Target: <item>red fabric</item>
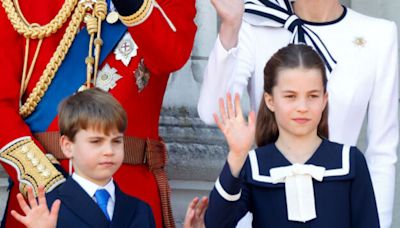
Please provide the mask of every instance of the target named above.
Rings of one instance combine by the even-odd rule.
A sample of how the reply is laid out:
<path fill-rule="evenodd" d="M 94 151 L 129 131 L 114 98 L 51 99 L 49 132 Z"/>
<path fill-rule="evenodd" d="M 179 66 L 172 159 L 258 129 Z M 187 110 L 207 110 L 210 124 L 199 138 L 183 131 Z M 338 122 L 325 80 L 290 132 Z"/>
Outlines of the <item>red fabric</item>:
<path fill-rule="evenodd" d="M 177 32 L 173 32 L 158 9 L 154 8 L 150 17 L 144 23 L 128 29 L 139 48 L 137 56 L 133 58 L 127 67 L 120 61 L 115 60 L 115 55 L 111 52 L 104 62 L 117 69 L 117 73 L 123 77 L 117 82 L 117 86 L 109 91 L 117 98 L 128 113 L 128 127 L 125 135 L 146 138 L 158 139 L 158 132 L 159 116 L 166 85 L 170 73 L 182 67 L 189 57 L 193 44 L 196 27 L 193 21 L 195 14 L 195 0 L 157 0 L 177 29 Z M 4 9 L 0 6 L 0 22 L 2 33 L 0 37 L 0 62 L 2 83 L 0 83 L 0 108 L 1 112 L 0 125 L 0 147 L 19 137 L 32 135 L 29 128 L 18 114 L 20 82 L 22 74 L 25 39 L 14 30 L 5 13 Z M 123 191 L 144 200 L 150 204 L 155 215 L 157 227 L 161 227 L 161 212 L 157 186 L 154 177 L 145 166 L 134 166 L 123 165 L 116 174 L 114 178 Z M 39 1 L 29 0 L 19 0 L 21 9 L 27 20 L 31 23 L 35 22 L 43 25 L 49 22 L 57 13 L 64 1 L 60 0 L 43 0 Z M 49 38 L 44 39 L 40 53 L 28 87 L 28 94 L 33 89 L 62 37 L 68 22 L 61 29 Z M 20 227 L 9 213 L 11 209 L 18 208 L 15 195 L 18 187 L 18 181 L 15 170 L 10 166 L 2 163 L 7 172 L 15 183 L 11 193 L 11 197 L 7 212 L 7 227 Z M 134 73 L 139 61 L 142 57 L 151 74 L 148 85 L 139 93 L 135 80 Z M 29 63 L 30 63 L 38 41 L 33 39 L 30 43 Z M 58 129 L 56 118 L 47 130 L 53 131 Z M 67 169 L 67 164 L 63 161 L 63 167 Z"/>

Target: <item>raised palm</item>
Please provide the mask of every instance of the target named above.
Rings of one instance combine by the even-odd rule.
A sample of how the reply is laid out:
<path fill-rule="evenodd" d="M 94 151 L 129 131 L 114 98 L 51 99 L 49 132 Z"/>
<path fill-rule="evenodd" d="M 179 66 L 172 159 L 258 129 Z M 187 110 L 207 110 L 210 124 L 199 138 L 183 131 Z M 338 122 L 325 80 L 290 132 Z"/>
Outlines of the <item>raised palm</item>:
<path fill-rule="evenodd" d="M 28 187 L 28 205 L 25 201 L 21 193 L 17 194 L 17 199 L 20 206 L 25 216 L 13 210 L 11 211 L 11 215 L 18 221 L 24 225 L 28 228 L 55 228 L 57 223 L 58 215 L 59 210 L 61 202 L 60 200 L 56 200 L 53 204 L 50 211 L 46 203 L 45 192 L 44 187 L 39 187 L 38 192 L 38 200 L 35 199 L 33 191 L 31 187 Z"/>
<path fill-rule="evenodd" d="M 211 2 L 216 10 L 218 14 L 221 19 L 222 23 L 226 23 L 231 24 L 236 23 L 241 21 L 243 15 L 244 9 L 244 4 L 243 0 L 211 0 Z"/>
<path fill-rule="evenodd" d="M 233 107 L 231 95 L 228 93 L 226 97 L 226 108 L 222 97 L 219 101 L 219 106 L 221 119 L 219 119 L 218 115 L 214 113 L 214 118 L 219 128 L 224 135 L 227 141 L 231 153 L 236 156 L 241 157 L 246 157 L 248 153 L 254 142 L 255 136 L 255 116 L 254 112 L 249 112 L 248 122 L 244 119 L 240 103 L 240 96 L 236 93 L 234 101 L 234 105 Z"/>

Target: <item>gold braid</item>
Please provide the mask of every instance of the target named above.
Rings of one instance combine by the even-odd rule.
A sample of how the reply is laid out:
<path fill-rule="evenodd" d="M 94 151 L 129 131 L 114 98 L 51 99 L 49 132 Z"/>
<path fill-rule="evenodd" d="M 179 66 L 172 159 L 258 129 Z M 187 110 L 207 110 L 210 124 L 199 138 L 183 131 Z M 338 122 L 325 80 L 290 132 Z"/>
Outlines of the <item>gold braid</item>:
<path fill-rule="evenodd" d="M 47 24 L 43 26 L 33 27 L 25 21 L 22 15 L 17 12 L 20 10 L 17 4 L 17 10 L 11 0 L 1 0 L 6 13 L 11 23 L 16 31 L 27 38 L 34 39 L 38 39 L 36 38 L 42 39 L 48 37 L 62 27 L 66 20 L 70 17 L 72 12 L 75 8 L 78 0 L 66 0 L 60 10 L 54 18 Z"/>
<path fill-rule="evenodd" d="M 68 26 L 56 50 L 42 74 L 39 80 L 23 105 L 19 108 L 19 114 L 24 118 L 30 115 L 35 109 L 47 90 L 53 79 L 55 74 L 65 57 L 77 33 L 85 15 L 86 11 L 90 10 L 91 6 L 94 2 L 90 1 L 84 1 L 77 4 L 77 0 L 66 0 L 59 12 L 48 24 L 41 26 L 34 24 L 29 24 L 23 16 L 18 4 L 18 0 L 14 0 L 14 5 L 12 0 L 1 0 L 4 8 L 11 23 L 16 31 L 27 39 L 41 39 L 48 37 L 62 27 L 65 22 L 71 15 L 73 10 L 75 9 Z M 100 33 L 101 29 L 101 21 L 104 20 L 107 10 L 107 3 L 103 0 L 99 0 L 95 7 L 94 14 L 97 18 L 94 23 L 88 23 L 88 30 L 91 35 L 91 41 L 89 45 L 90 49 L 92 48 L 94 35 L 95 33 Z M 94 59 L 91 55 L 91 50 L 88 56 L 86 62 L 88 66 L 88 77 L 87 81 L 89 84 L 94 63 L 97 68 L 100 54 L 100 48 L 102 45 L 100 34 L 97 34 L 97 38 L 94 42 L 96 47 Z M 27 79 L 23 78 L 22 84 L 27 84 L 29 80 L 29 76 Z M 90 24 L 96 25 L 92 29 Z M 97 73 L 97 69 L 95 69 L 95 73 Z M 24 91 L 24 87 L 20 90 Z"/>
<path fill-rule="evenodd" d="M 80 25 L 83 20 L 85 13 L 85 6 L 82 4 L 78 4 L 73 15 L 64 35 L 51 59 L 50 60 L 35 87 L 32 91 L 24 104 L 20 107 L 19 114 L 24 118 L 31 114 L 35 109 L 37 105 L 47 90 L 56 72 L 61 64 L 77 33 Z"/>

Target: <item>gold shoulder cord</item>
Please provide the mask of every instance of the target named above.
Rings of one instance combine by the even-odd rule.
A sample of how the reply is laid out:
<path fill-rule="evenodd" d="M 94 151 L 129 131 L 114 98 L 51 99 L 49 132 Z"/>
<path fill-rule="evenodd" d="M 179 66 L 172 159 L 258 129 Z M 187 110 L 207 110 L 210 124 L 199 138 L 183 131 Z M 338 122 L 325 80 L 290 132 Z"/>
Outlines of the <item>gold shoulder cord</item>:
<path fill-rule="evenodd" d="M 100 37 L 100 26 L 101 22 L 105 17 L 107 10 L 107 5 L 105 0 L 99 0 L 95 1 L 89 0 L 77 2 L 79 0 L 66 0 L 59 12 L 48 24 L 41 26 L 35 23 L 29 24 L 24 17 L 19 7 L 18 0 L 1 0 L 8 17 L 15 30 L 26 38 L 23 72 L 21 83 L 20 97 L 24 94 L 36 61 L 43 39 L 48 37 L 62 27 L 68 18 L 72 15 L 71 19 L 65 33 L 52 57 L 47 65 L 35 87 L 29 95 L 24 104 L 20 108 L 19 113 L 24 119 L 33 112 L 48 88 L 54 76 L 65 57 L 78 31 L 86 12 L 91 10 L 95 6 L 92 15 L 98 18 L 96 25 L 88 24 L 88 32 L 93 37 L 96 32 L 98 36 L 94 42 L 96 47 L 95 54 L 95 73 L 97 72 L 98 62 L 102 41 Z M 35 53 L 27 74 L 27 65 L 29 49 L 29 39 L 40 39 Z M 89 69 L 87 81 L 90 83 L 91 75 L 93 68 L 90 61 L 92 48 L 93 44 L 93 39 L 92 37 L 89 47 L 89 55 L 86 61 Z M 87 16 L 91 16 L 89 13 Z"/>

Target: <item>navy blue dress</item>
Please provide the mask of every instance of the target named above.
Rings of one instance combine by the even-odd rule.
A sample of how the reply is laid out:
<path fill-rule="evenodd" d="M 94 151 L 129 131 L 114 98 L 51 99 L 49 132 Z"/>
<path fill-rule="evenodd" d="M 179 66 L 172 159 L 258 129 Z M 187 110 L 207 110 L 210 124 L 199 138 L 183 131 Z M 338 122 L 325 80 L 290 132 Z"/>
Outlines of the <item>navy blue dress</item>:
<path fill-rule="evenodd" d="M 205 219 L 207 228 L 219 227 L 234 227 L 241 218 L 249 211 L 253 213 L 253 227 L 273 228 L 300 227 L 333 228 L 379 228 L 379 222 L 375 198 L 370 176 L 364 156 L 356 147 L 348 147 L 324 140 L 312 156 L 306 163 L 327 168 L 322 182 L 313 180 L 314 195 L 315 201 L 316 218 L 306 222 L 289 221 L 286 203 L 285 190 L 285 183 L 274 184 L 268 181 L 270 169 L 292 165 L 279 151 L 273 143 L 259 148 L 249 153 L 249 156 L 245 163 L 239 178 L 233 177 L 227 163 L 225 165 L 216 184 L 210 195 L 210 200 Z"/>
<path fill-rule="evenodd" d="M 61 199 L 61 205 L 58 216 L 57 228 L 67 227 L 86 228 L 109 228 L 116 227 L 114 228 L 126 227 L 132 228 L 137 227 L 150 228 L 154 228 L 155 224 L 152 211 L 149 205 L 138 199 L 127 195 L 121 191 L 115 183 L 115 203 L 113 216 L 111 221 L 108 221 L 104 214 L 96 203 L 73 178 L 69 177 L 66 182 L 46 195 L 48 206 L 51 207 L 52 203 L 57 199 Z"/>

